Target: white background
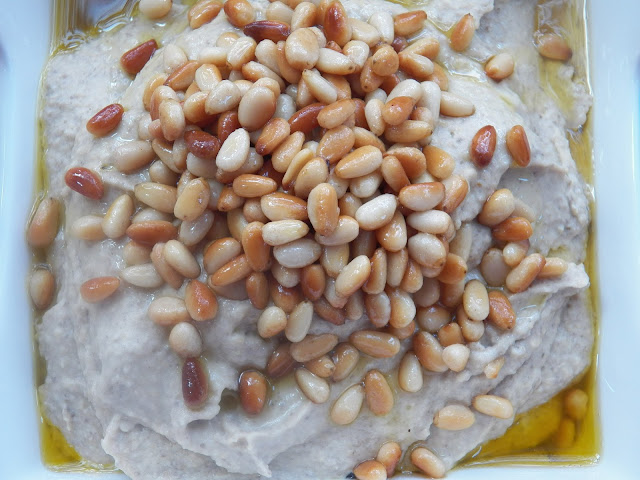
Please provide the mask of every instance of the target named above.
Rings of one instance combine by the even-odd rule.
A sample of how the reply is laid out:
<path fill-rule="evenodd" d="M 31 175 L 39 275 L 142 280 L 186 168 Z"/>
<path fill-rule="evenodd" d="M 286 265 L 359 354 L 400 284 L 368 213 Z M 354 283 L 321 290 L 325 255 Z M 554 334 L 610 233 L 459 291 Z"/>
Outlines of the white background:
<path fill-rule="evenodd" d="M 591 73 L 594 92 L 594 142 L 596 209 L 595 218 L 601 309 L 601 339 L 599 361 L 599 391 L 602 411 L 603 449 L 601 462 L 595 467 L 471 469 L 453 472 L 449 477 L 454 480 L 484 478 L 501 479 L 604 479 L 623 480 L 640 478 L 639 456 L 640 436 L 640 284 L 638 277 L 640 262 L 638 130 L 640 55 L 640 2 L 636 0 L 592 0 L 590 16 Z M 25 222 L 32 203 L 37 89 L 41 71 L 49 49 L 50 0 L 13 1 L 0 0 L 0 480 L 50 479 L 54 480 L 89 479 L 90 475 L 54 474 L 43 468 L 40 459 L 32 358 L 31 314 L 26 292 L 26 274 L 30 265 L 24 237 Z"/>

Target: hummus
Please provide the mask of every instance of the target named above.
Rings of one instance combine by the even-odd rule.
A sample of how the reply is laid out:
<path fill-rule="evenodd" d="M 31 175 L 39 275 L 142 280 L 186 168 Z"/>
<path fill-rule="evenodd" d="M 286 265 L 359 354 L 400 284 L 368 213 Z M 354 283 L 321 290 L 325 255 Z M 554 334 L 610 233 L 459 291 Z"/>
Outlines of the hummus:
<path fill-rule="evenodd" d="M 168 347 L 168 329 L 150 321 L 146 313 L 153 297 L 177 294 L 168 284 L 152 291 L 125 285 L 106 301 L 96 304 L 85 303 L 78 295 L 80 285 L 90 278 L 118 274 L 125 268 L 122 239 L 87 242 L 70 234 L 72 222 L 88 214 L 103 215 L 115 198 L 149 179 L 147 169 L 126 176 L 113 167 L 113 153 L 123 144 L 137 139 L 140 120 L 147 115 L 141 99 L 150 77 L 164 70 L 162 47 L 133 80 L 118 66 L 121 54 L 153 36 L 164 46 L 174 44 L 193 60 L 225 31 L 236 31 L 222 11 L 214 20 L 193 31 L 186 23 L 184 6 L 174 5 L 164 28 L 140 16 L 115 32 L 107 32 L 51 59 L 44 72 L 42 120 L 46 142 L 46 166 L 49 173 L 49 195 L 60 199 L 65 207 L 64 223 L 48 255 L 59 288 L 55 302 L 37 325 L 37 341 L 46 365 L 46 381 L 38 388 L 44 412 L 86 461 L 115 465 L 133 479 L 211 478 L 252 479 L 267 477 L 282 479 L 344 478 L 361 461 L 374 457 L 384 441 L 397 441 L 404 451 L 417 443 L 437 454 L 448 470 L 478 445 L 502 435 L 514 419 L 499 419 L 476 412 L 474 425 L 461 432 L 436 428 L 432 419 L 441 408 L 453 404 L 470 406 L 475 395 L 490 393 L 508 398 L 517 414 L 545 402 L 588 368 L 594 339 L 592 319 L 585 300 L 589 279 L 583 266 L 589 219 L 587 191 L 570 153 L 565 129 L 584 123 L 591 100 L 580 84 L 572 85 L 572 109 L 566 116 L 542 89 L 538 77 L 538 54 L 532 42 L 535 1 L 445 0 L 426 4 L 428 19 L 423 33 L 440 39 L 439 63 L 449 71 L 449 91 L 474 102 L 475 114 L 462 118 L 440 116 L 430 142 L 456 158 L 456 171 L 469 182 L 469 194 L 452 216 L 457 229 L 466 225 L 474 232 L 466 279 L 482 278 L 478 266 L 491 241 L 490 229 L 474 221 L 487 198 L 498 188 L 507 188 L 535 213 L 529 251 L 562 258 L 570 264 L 563 275 L 535 281 L 525 292 L 508 295 L 517 316 L 515 328 L 503 332 L 488 323 L 481 341 L 469 343 L 470 359 L 462 372 L 425 373 L 424 387 L 415 394 L 397 388 L 397 368 L 403 353 L 411 348 L 411 339 L 402 340 L 399 354 L 387 359 L 363 356 L 353 372 L 344 380 L 331 384 L 330 400 L 318 406 L 307 399 L 290 375 L 273 382 L 268 403 L 260 415 L 246 416 L 237 399 L 238 375 L 248 368 L 263 370 L 278 341 L 259 337 L 255 326 L 260 313 L 249 301 L 218 297 L 219 309 L 214 321 L 198 322 L 210 388 L 208 401 L 197 411 L 184 405 L 181 387 L 181 359 Z M 332 423 L 328 412 L 339 395 L 374 368 L 388 375 L 396 401 L 391 413 L 378 417 L 364 407 L 354 422 L 341 427 Z M 84 166 L 101 174 L 106 194 L 99 203 L 76 194 L 65 185 L 63 172 L 73 166 Z M 469 144 L 475 133 L 485 125 L 494 125 L 499 141 L 490 165 L 478 169 L 469 159 Z M 126 111 L 115 133 L 96 139 L 83 126 L 103 106 L 119 102 Z M 514 168 L 503 138 L 513 125 L 525 126 L 531 149 L 531 162 L 527 168 Z M 444 33 L 466 13 L 471 13 L 478 27 L 471 45 L 463 54 L 452 51 Z M 512 77 L 497 83 L 486 78 L 482 64 L 498 50 L 511 52 L 517 63 Z M 375 11 L 403 12 L 403 6 L 377 0 L 344 0 L 349 15 L 366 21 Z M 352 332 L 371 327 L 367 316 L 336 326 L 314 317 L 310 334 L 332 332 L 345 342 Z M 495 379 L 483 373 L 488 363 L 503 358 L 505 362 Z M 263 19 L 267 2 L 255 0 L 258 19 Z M 572 66 L 561 66 L 562 76 L 571 82 Z"/>

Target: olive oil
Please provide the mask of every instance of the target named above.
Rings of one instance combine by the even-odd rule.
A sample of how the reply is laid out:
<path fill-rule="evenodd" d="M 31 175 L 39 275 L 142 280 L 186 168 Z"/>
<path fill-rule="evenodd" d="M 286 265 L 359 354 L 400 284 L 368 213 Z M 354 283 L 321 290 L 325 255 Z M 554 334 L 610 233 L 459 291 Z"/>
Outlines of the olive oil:
<path fill-rule="evenodd" d="M 563 464 L 582 465 L 597 462 L 601 445 L 596 378 L 597 372 L 597 349 L 593 350 L 591 366 L 571 388 L 581 388 L 590 396 L 586 417 L 577 424 L 575 440 L 570 447 L 558 447 L 554 442 L 554 437 L 564 416 L 563 401 L 566 391 L 560 392 L 546 403 L 518 416 L 513 424 L 502 437 L 488 442 L 471 452 L 459 465 L 470 466 L 502 464 L 519 465 Z M 51 42 L 51 55 L 76 47 L 97 34 L 123 26 L 137 14 L 137 0 L 114 0 L 106 3 L 87 0 L 55 0 Z M 536 19 L 538 30 L 543 33 L 551 29 L 562 34 L 574 50 L 575 79 L 584 84 L 589 92 L 589 56 L 586 34 L 587 21 L 585 0 L 573 0 L 569 8 L 559 8 L 567 3 L 560 0 L 539 0 Z M 48 468 L 58 471 L 108 472 L 117 470 L 112 466 L 93 464 L 84 460 L 68 443 L 58 428 L 51 424 L 40 408 L 41 414 L 40 430 L 42 460 Z M 579 131 L 567 131 L 570 148 L 579 170 L 588 184 L 593 182 L 591 136 L 592 121 L 590 113 L 585 124 Z M 540 73 L 543 87 L 565 113 L 573 107 L 566 83 L 557 74 L 563 63 L 540 59 Z M 45 142 L 43 135 L 43 126 L 38 123 L 39 142 L 35 185 L 38 199 L 45 195 L 48 187 L 48 177 L 44 160 Z M 595 240 L 591 230 L 588 241 L 585 265 L 591 280 L 591 292 L 597 292 L 598 280 L 595 264 Z M 37 353 L 36 376 L 39 385 L 44 382 L 46 367 L 42 358 Z M 589 294 L 592 317 L 598 319 L 599 307 L 596 295 Z M 410 8 L 425 2 L 411 0 L 390 0 Z M 34 255 L 34 265 L 45 260 L 41 255 Z M 403 469 L 408 473 L 414 470 L 408 463 Z M 597 322 L 594 328 L 598 344 Z M 193 0 L 184 3 L 193 4 Z"/>

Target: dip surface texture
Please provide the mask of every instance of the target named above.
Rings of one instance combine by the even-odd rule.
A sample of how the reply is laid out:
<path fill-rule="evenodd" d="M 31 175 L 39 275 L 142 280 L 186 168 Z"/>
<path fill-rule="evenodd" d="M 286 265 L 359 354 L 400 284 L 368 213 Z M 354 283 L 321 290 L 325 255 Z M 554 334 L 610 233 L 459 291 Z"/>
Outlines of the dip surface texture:
<path fill-rule="evenodd" d="M 473 102 L 476 113 L 464 118 L 439 116 L 430 142 L 456 158 L 455 173 L 468 181 L 470 193 L 452 215 L 456 229 L 465 228 L 472 232 L 467 279 L 483 279 L 478 266 L 492 242 L 491 229 L 475 221 L 487 198 L 497 189 L 507 188 L 533 212 L 529 252 L 562 258 L 570 264 L 563 275 L 538 279 L 522 293 L 506 293 L 518 317 L 514 329 L 502 331 L 486 321 L 482 339 L 467 343 L 471 354 L 463 371 L 424 372 L 424 386 L 414 394 L 398 388 L 397 370 L 404 353 L 412 348 L 411 338 L 400 341 L 400 352 L 390 358 L 375 358 L 362 354 L 359 363 L 347 378 L 331 384 L 330 399 L 315 405 L 298 388 L 292 374 L 271 381 L 265 409 L 258 415 L 246 415 L 238 399 L 238 376 L 248 368 L 263 371 L 280 338 L 261 339 L 255 326 L 261 313 L 247 301 L 219 297 L 216 319 L 195 323 L 202 339 L 210 395 L 200 409 L 189 409 L 182 400 L 181 359 L 168 344 L 169 329 L 150 320 L 147 313 L 151 300 L 166 295 L 184 297 L 185 284 L 177 291 L 167 285 L 147 290 L 123 283 L 116 293 L 102 303 L 88 304 L 79 295 L 80 286 L 89 279 L 108 275 L 118 277 L 127 266 L 122 256 L 126 239 L 85 241 L 71 235 L 72 223 L 85 215 L 103 215 L 115 199 L 150 178 L 147 169 L 127 175 L 114 168 L 114 153 L 128 142 L 139 140 L 139 122 L 149 116 L 141 100 L 150 77 L 165 72 L 163 48 L 170 44 L 180 47 L 190 60 L 197 60 L 202 49 L 215 46 L 221 33 L 235 30 L 222 11 L 214 20 L 193 31 L 186 21 L 186 7 L 174 5 L 163 29 L 141 16 L 114 32 L 107 32 L 51 59 L 44 73 L 42 112 L 50 195 L 62 200 L 65 220 L 48 255 L 58 286 L 56 300 L 37 327 L 37 341 L 48 372 L 39 392 L 45 414 L 82 456 L 93 463 L 114 464 L 132 479 L 214 478 L 245 479 L 342 479 L 360 462 L 374 457 L 383 443 L 396 440 L 405 452 L 417 442 L 439 455 L 448 470 L 478 445 L 502 435 L 513 421 L 475 412 L 475 424 L 460 432 L 435 427 L 434 414 L 447 405 L 471 406 L 475 396 L 489 393 L 509 399 L 517 415 L 545 401 L 567 386 L 589 366 L 595 336 L 586 297 L 589 280 L 583 265 L 590 217 L 587 190 L 571 156 L 566 131 L 584 123 L 591 99 L 581 84 L 572 85 L 572 110 L 565 116 L 541 88 L 538 76 L 539 55 L 533 43 L 535 1 L 450 0 L 426 2 L 428 20 L 421 34 L 441 40 L 437 60 L 449 73 L 449 91 Z M 375 416 L 365 405 L 353 424 L 338 426 L 329 419 L 332 405 L 347 387 L 359 383 L 371 368 L 384 373 L 393 391 L 395 404 L 390 414 Z M 79 165 L 100 173 L 106 193 L 99 202 L 80 196 L 65 185 L 64 172 Z M 468 152 L 472 137 L 485 125 L 494 125 L 499 140 L 490 164 L 484 168 L 475 167 Z M 85 130 L 86 121 L 106 105 L 115 103 L 124 106 L 123 120 L 112 134 L 98 139 Z M 160 47 L 134 80 L 119 67 L 122 53 L 153 37 Z M 462 53 L 453 52 L 444 33 L 468 12 L 473 15 L 477 29 L 470 47 Z M 525 126 L 531 150 L 531 163 L 518 169 L 506 148 L 504 139 L 513 125 Z M 309 334 L 335 333 L 344 343 L 355 330 L 374 329 L 367 316 L 336 326 L 314 315 Z M 377 0 L 343 0 L 349 16 L 367 21 L 374 12 L 387 11 L 393 15 L 405 11 L 402 6 Z M 516 60 L 512 76 L 498 83 L 486 77 L 483 63 L 498 51 L 510 52 Z M 485 376 L 486 365 L 503 358 L 504 364 L 495 378 Z M 258 20 L 265 18 L 266 1 L 253 1 Z M 567 82 L 571 82 L 571 63 L 562 66 Z M 199 279 L 206 284 L 208 275 L 203 270 Z M 195 256 L 202 266 L 202 250 Z"/>

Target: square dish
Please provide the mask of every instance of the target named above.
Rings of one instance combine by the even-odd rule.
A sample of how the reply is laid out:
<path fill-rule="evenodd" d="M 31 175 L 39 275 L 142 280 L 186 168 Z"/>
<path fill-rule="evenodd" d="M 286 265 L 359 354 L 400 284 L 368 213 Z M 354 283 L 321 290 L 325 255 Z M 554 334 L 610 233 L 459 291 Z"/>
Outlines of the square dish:
<path fill-rule="evenodd" d="M 6 223 L 11 226 L 8 228 L 3 228 L 3 235 L 2 239 L 4 248 L 3 251 L 16 252 L 17 254 L 12 258 L 20 258 L 25 265 L 20 266 L 19 264 L 17 269 L 12 268 L 13 271 L 11 273 L 15 275 L 16 269 L 19 275 L 21 272 L 20 268 L 26 269 L 27 257 L 26 253 L 24 249 L 19 248 L 21 244 L 22 240 L 21 236 L 17 235 L 16 236 L 16 232 L 21 232 L 23 223 L 22 219 L 25 218 L 25 215 L 28 209 L 29 200 L 20 199 L 20 194 L 24 195 L 24 189 L 21 190 L 19 189 L 12 190 L 11 186 L 12 186 L 11 182 L 15 182 L 15 180 L 10 180 L 20 178 L 19 176 L 15 176 L 17 171 L 12 169 L 12 167 L 16 167 L 17 162 L 11 160 L 16 158 L 15 154 L 18 150 L 14 148 L 16 148 L 15 143 L 12 151 L 12 144 L 9 144 L 9 148 L 4 151 L 9 153 L 7 155 L 3 162 L 3 196 L 2 211 L 3 225 L 6 218 L 10 218 L 8 222 L 12 220 L 15 223 Z M 21 387 L 16 390 L 19 394 L 21 392 L 26 395 L 26 397 L 22 397 L 23 401 L 16 403 L 23 406 L 31 404 L 27 399 L 30 398 L 29 389 L 32 389 L 33 382 L 29 375 L 25 375 L 24 371 L 17 377 L 6 377 L 9 378 L 16 378 L 17 381 L 11 385 L 18 385 Z M 14 78 L 10 76 L 3 76 L 3 80 L 2 80 L 5 85 L 9 84 L 9 88 L 4 91 L 11 91 L 19 82 L 16 80 L 24 77 L 18 74 L 23 72 L 20 72 L 21 65 L 14 66 L 11 62 L 12 58 L 16 58 L 16 56 L 12 54 L 12 45 L 8 42 L 9 48 L 8 47 L 9 55 L 8 57 L 9 61 L 8 63 L 9 67 L 9 75 L 13 72 L 18 72 Z M 24 292 L 20 293 L 19 289 L 21 286 L 18 282 L 13 282 L 13 286 L 9 282 L 9 276 L 4 276 L 2 280 L 3 284 L 7 288 L 3 288 L 3 292 L 11 292 L 10 298 L 20 298 L 24 299 Z M 17 125 L 24 125 L 24 123 L 21 123 L 19 119 L 18 119 L 17 123 L 12 116 L 7 121 L 7 116 L 4 116 L 2 126 L 6 128 L 4 131 L 14 132 L 17 131 L 11 128 Z M 9 213 L 11 210 L 15 211 L 17 205 L 22 207 L 21 215 L 15 215 L 15 218 L 7 217 L 5 214 Z M 607 447 L 607 423 L 605 419 L 604 423 L 605 443 L 605 460 L 604 465 L 606 463 Z M 6 439 L 3 435 L 3 442 L 7 442 L 12 441 L 12 444 L 20 444 L 20 437 L 16 438 L 13 438 L 13 442 L 7 435 Z M 26 328 L 23 332 L 21 329 L 20 333 L 27 333 L 23 337 L 29 340 L 22 345 L 30 345 L 30 339 Z M 598 190 L 598 176 L 598 161 L 599 157 L 596 157 L 596 190 Z M 13 435 L 19 435 L 20 429 L 18 428 L 11 428 L 7 429 Z M 601 284 L 609 283 L 605 281 L 604 272 L 604 268 L 601 268 Z M 21 140 L 20 145 L 32 145 L 33 141 L 29 142 L 28 137 L 26 142 Z M 468 472 L 457 472 L 453 475 L 463 475 L 472 474 L 472 470 Z M 602 194 L 598 194 L 599 202 L 599 210 L 602 206 L 601 202 L 603 197 Z M 12 365 L 10 358 L 6 358 L 8 359 L 2 364 L 7 366 Z M 605 302 L 603 301 L 603 316 L 602 325 L 606 324 L 605 323 L 605 314 L 604 310 Z M 598 102 L 598 82 L 596 79 L 596 102 Z M 35 95 L 31 97 L 24 97 L 21 95 L 17 95 L 13 98 L 35 98 Z M 31 445 L 31 449 L 35 449 L 37 452 L 37 441 Z M 5 138 L 14 139 L 19 138 L 15 135 L 9 135 Z M 9 338 L 9 333 L 12 333 L 7 330 L 6 332 L 3 329 L 3 333 L 7 333 L 3 338 Z M 27 71 L 32 75 L 30 76 L 28 75 L 23 78 L 25 78 L 34 78 L 32 74 L 33 71 Z M 9 328 L 11 327 L 4 322 L 2 329 Z M 606 359 L 604 345 L 602 351 L 602 357 Z M 607 51 L 603 53 L 603 58 L 610 54 L 611 52 Z M 20 23 L 20 19 L 16 17 L 17 25 L 25 25 Z M 41 63 L 35 67 L 35 71 L 39 72 L 39 70 Z M 3 448 L 3 453 L 10 450 L 7 443 L 7 448 Z M 21 164 L 19 168 L 23 169 L 29 165 Z M 12 331 L 14 335 L 16 334 L 15 325 L 13 325 Z M 11 405 L 17 405 L 9 403 L 7 410 L 11 411 Z M 632 234 L 623 238 L 636 238 Z M 594 62 L 596 66 L 593 67 L 594 71 L 596 71 L 598 67 L 596 62 Z M 13 392 L 11 400 L 16 398 L 16 394 Z M 28 315 L 24 316 L 19 316 L 19 318 L 27 319 Z M 43 28 L 39 31 L 46 31 L 45 25 L 42 25 Z M 2 304 L 9 305 L 5 298 Z M 7 235 L 10 231 L 13 235 L 11 238 Z M 606 392 L 603 392 L 603 401 L 606 397 Z M 600 220 L 601 216 L 596 217 L 597 222 L 601 221 Z M 10 107 L 9 111 L 11 112 L 20 110 L 13 110 Z M 6 41 L 3 36 L 3 44 L 4 46 Z M 18 34 L 17 34 L 16 38 L 23 38 Z M 12 209 L 10 210 L 8 209 L 8 205 L 11 205 Z M 10 105 L 15 105 L 11 101 L 9 98 Z M 602 293 L 603 300 L 607 297 Z M 21 325 L 25 326 L 23 325 L 29 322 L 24 321 Z M 9 273 L 7 268 L 3 273 Z M 21 312 L 23 313 L 27 312 L 29 308 L 25 308 L 25 312 Z M 24 276 L 19 276 L 18 274 L 18 278 L 24 278 Z M 604 412 L 608 411 L 603 406 Z M 631 202 L 631 205 L 635 205 L 635 202 Z M 601 263 L 603 258 L 604 257 L 600 256 Z M 28 451 L 24 449 L 20 449 L 20 451 Z M 24 170 L 21 170 L 20 173 L 24 173 Z M 22 387 L 29 387 L 23 390 Z M 25 116 L 29 119 L 29 114 Z M 596 126 L 596 136 L 598 131 Z M 18 182 L 12 184 L 16 186 Z M 12 286 L 15 289 L 12 291 L 11 289 Z M 29 351 L 29 347 L 27 347 L 26 351 Z M 7 394 L 4 398 L 9 398 Z M 27 413 L 31 412 L 27 408 Z M 596 112 L 597 108 L 598 103 L 596 103 Z M 594 18 L 599 18 L 598 16 L 594 16 Z M 601 226 L 599 226 L 599 231 L 603 231 L 600 230 Z M 3 462 L 3 465 L 7 463 L 8 462 Z M 566 469 L 563 473 L 568 472 Z M 23 87 L 26 85 L 21 85 L 19 86 Z M 633 114 L 633 118 L 635 118 L 635 114 Z M 631 192 L 635 190 L 627 190 Z M 19 206 L 16 210 L 20 210 Z M 631 296 L 624 298 L 632 298 Z M 24 303 L 26 306 L 26 298 Z M 19 338 L 23 338 L 22 334 Z M 614 359 L 613 355 L 610 359 Z M 583 469 L 575 469 L 580 471 Z M 613 230 L 605 230 L 608 231 L 615 231 Z M 632 310 L 627 310 L 628 313 Z M 597 147 L 597 140 L 596 142 L 596 149 Z M 16 290 L 16 283 L 18 287 Z M 636 317 L 631 316 L 632 319 Z M 617 386 L 618 389 L 622 387 Z M 42 49 L 46 51 L 46 48 Z M 596 116 L 596 122 L 598 121 Z M 609 152 L 608 155 L 612 155 Z M 602 225 L 599 222 L 598 225 Z M 607 264 L 611 266 L 611 263 Z M 623 76 L 622 78 L 627 78 Z M 600 243 L 603 241 L 601 239 Z M 629 283 L 627 281 L 627 286 Z M 603 334 L 603 339 L 605 336 Z M 603 44 L 606 45 L 606 42 Z M 603 177 L 606 178 L 606 175 Z M 627 178 L 631 178 L 630 176 Z M 4 243 L 6 240 L 6 244 Z M 3 282 L 7 282 L 6 284 Z M 588 469 L 589 471 L 592 469 Z"/>

